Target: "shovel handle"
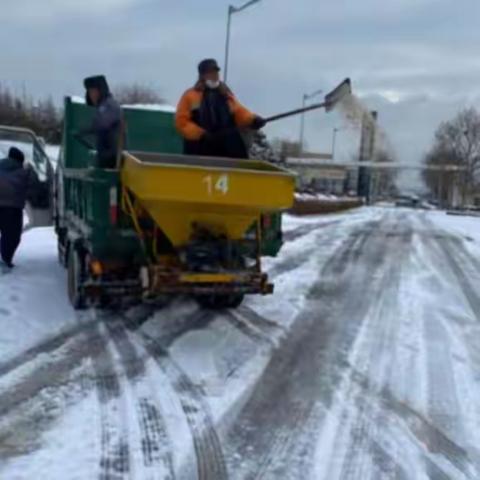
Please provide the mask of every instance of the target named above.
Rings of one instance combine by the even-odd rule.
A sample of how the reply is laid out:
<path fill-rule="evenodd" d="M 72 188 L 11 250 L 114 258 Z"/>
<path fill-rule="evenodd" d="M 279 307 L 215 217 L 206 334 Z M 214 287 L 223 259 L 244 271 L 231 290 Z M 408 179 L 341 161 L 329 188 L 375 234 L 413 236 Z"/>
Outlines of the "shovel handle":
<path fill-rule="evenodd" d="M 313 110 L 324 108 L 327 106 L 327 102 L 321 102 L 323 103 L 319 103 L 306 107 L 297 109 L 280 114 L 266 118 L 265 121 L 268 123 L 272 122 L 292 116 L 307 112 Z"/>
<path fill-rule="evenodd" d="M 347 95 L 351 94 L 352 91 L 350 79 L 347 78 L 338 86 L 335 89 L 325 96 L 324 102 L 315 104 L 302 108 L 297 109 L 284 113 L 269 117 L 265 119 L 267 123 L 271 122 L 292 116 L 300 114 L 313 110 L 324 108 L 328 111 L 331 111 L 339 101 Z"/>

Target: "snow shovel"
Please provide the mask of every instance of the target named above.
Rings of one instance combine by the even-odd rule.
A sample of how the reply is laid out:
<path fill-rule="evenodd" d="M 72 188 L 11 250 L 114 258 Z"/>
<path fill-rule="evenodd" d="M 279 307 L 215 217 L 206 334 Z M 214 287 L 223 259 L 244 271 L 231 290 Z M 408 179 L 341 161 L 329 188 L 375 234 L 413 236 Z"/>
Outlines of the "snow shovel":
<path fill-rule="evenodd" d="M 347 78 L 338 86 L 332 91 L 326 95 L 323 102 L 311 105 L 307 107 L 294 110 L 266 118 L 264 120 L 268 123 L 313 110 L 325 108 L 328 113 L 335 108 L 336 104 L 344 98 L 352 93 L 351 82 L 349 78 Z"/>

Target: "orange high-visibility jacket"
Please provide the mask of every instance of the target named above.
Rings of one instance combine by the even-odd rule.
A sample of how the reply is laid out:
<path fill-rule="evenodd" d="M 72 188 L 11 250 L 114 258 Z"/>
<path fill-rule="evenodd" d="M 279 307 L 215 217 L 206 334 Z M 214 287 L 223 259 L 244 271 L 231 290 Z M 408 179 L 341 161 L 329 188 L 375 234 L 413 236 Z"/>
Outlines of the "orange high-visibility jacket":
<path fill-rule="evenodd" d="M 184 92 L 179 102 L 177 107 L 175 123 L 178 132 L 188 141 L 197 141 L 201 139 L 205 132 L 205 130 L 195 123 L 192 119 L 192 115 L 194 111 L 200 108 L 203 98 L 203 94 L 204 90 L 196 86 Z M 257 116 L 251 112 L 238 102 L 234 95 L 228 90 L 226 94 L 228 99 L 228 103 L 236 124 L 240 128 L 245 127 L 249 127 Z"/>

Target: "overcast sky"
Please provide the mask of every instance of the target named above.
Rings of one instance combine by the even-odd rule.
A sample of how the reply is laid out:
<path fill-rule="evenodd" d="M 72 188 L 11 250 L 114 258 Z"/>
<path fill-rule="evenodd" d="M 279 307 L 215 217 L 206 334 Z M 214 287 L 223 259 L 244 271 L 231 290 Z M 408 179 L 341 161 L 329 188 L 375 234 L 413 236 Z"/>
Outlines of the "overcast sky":
<path fill-rule="evenodd" d="M 229 84 L 243 103 L 264 116 L 299 106 L 303 93 L 319 89 L 330 90 L 345 77 L 351 77 L 355 89 L 369 107 L 379 110 L 380 121 L 395 147 L 399 162 L 419 161 L 430 143 L 436 126 L 466 105 L 478 105 L 480 100 L 480 0 L 263 0 L 233 18 Z M 65 94 L 82 94 L 82 77 L 104 72 L 112 83 L 141 82 L 156 88 L 170 103 L 176 103 L 179 96 L 196 78 L 196 65 L 201 58 L 214 56 L 223 64 L 226 22 L 228 0 L 96 0 L 2 0 L 0 39 L 2 46 L 2 65 L 0 81 L 18 90 L 24 88 L 36 96 L 51 94 L 58 103 Z M 306 125 L 307 140 L 310 150 L 331 151 L 332 128 L 343 126 L 342 119 L 336 115 L 308 114 Z M 338 133 L 337 158 L 348 159 L 358 141 L 358 132 L 344 130 Z M 298 137 L 299 119 L 273 124 L 266 129 L 269 136 Z M 237 6 L 244 2 L 231 0 Z"/>

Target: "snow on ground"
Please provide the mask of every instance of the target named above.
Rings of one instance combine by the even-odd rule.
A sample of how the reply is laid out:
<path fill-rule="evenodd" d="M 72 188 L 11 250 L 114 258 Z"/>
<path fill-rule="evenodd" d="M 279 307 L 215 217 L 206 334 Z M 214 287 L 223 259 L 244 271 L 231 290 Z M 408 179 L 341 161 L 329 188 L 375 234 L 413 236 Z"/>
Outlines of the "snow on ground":
<path fill-rule="evenodd" d="M 440 228 L 451 231 L 475 242 L 480 245 L 480 217 L 464 215 L 451 215 L 447 214 L 443 211 L 431 211 L 428 217 Z"/>
<path fill-rule="evenodd" d="M 65 409 L 54 428 L 46 433 L 42 439 L 44 447 L 25 455 L 15 457 L 1 465 L 0 470 L 7 472 L 1 477 L 10 480 L 24 480 L 43 477 L 45 480 L 56 479 L 83 480 L 96 478 L 96 465 L 99 460 L 99 440 L 96 428 L 92 428 L 99 422 L 98 413 L 96 409 L 95 393 L 91 392 L 88 396 L 77 402 L 73 408 Z M 42 477 L 38 473 L 43 473 Z"/>
<path fill-rule="evenodd" d="M 60 149 L 60 146 L 47 144 L 45 148 L 45 150 L 47 154 L 52 161 L 54 165 L 56 165 L 58 161 Z"/>
<path fill-rule="evenodd" d="M 175 113 L 176 109 L 174 106 L 167 104 L 151 103 L 153 104 L 138 103 L 140 104 L 123 104 L 121 108 L 133 109 L 137 109 L 155 111 L 160 111 L 170 113 Z M 85 104 L 85 98 L 78 96 L 70 96 L 72 103 L 81 104 Z"/>
<path fill-rule="evenodd" d="M 64 270 L 57 264 L 55 236 L 50 229 L 28 231 L 17 258 L 18 268 L 0 278 L 0 478 L 24 480 L 39 476 L 48 479 L 134 478 L 304 479 L 474 479 L 480 476 L 480 427 L 478 355 L 480 297 L 476 288 L 480 281 L 480 259 L 478 219 L 402 209 L 360 208 L 349 213 L 301 218 L 285 216 L 285 244 L 278 258 L 264 260 L 264 266 L 276 286 L 274 296 L 249 298 L 236 312 L 203 312 L 194 301 L 180 298 L 154 313 L 145 306 L 125 313 L 125 318 L 93 311 L 78 315 L 71 310 L 66 299 Z M 125 329 L 125 322 L 145 314 L 148 320 L 140 328 Z M 60 332 L 59 340 L 45 342 Z"/>
<path fill-rule="evenodd" d="M 336 202 L 345 200 L 354 201 L 358 199 L 346 196 L 339 196 L 334 194 L 312 193 L 296 193 L 295 196 L 296 200 L 301 201 L 313 201 Z"/>
<path fill-rule="evenodd" d="M 62 267 L 58 264 L 56 238 L 51 228 L 30 231 L 24 234 L 23 240 L 16 257 L 14 261 L 17 266 L 10 272 L 0 273 L 0 362 L 4 362 L 12 356 L 28 349 L 40 341 L 76 324 L 76 318 L 68 302 L 66 292 L 66 274 Z"/>

